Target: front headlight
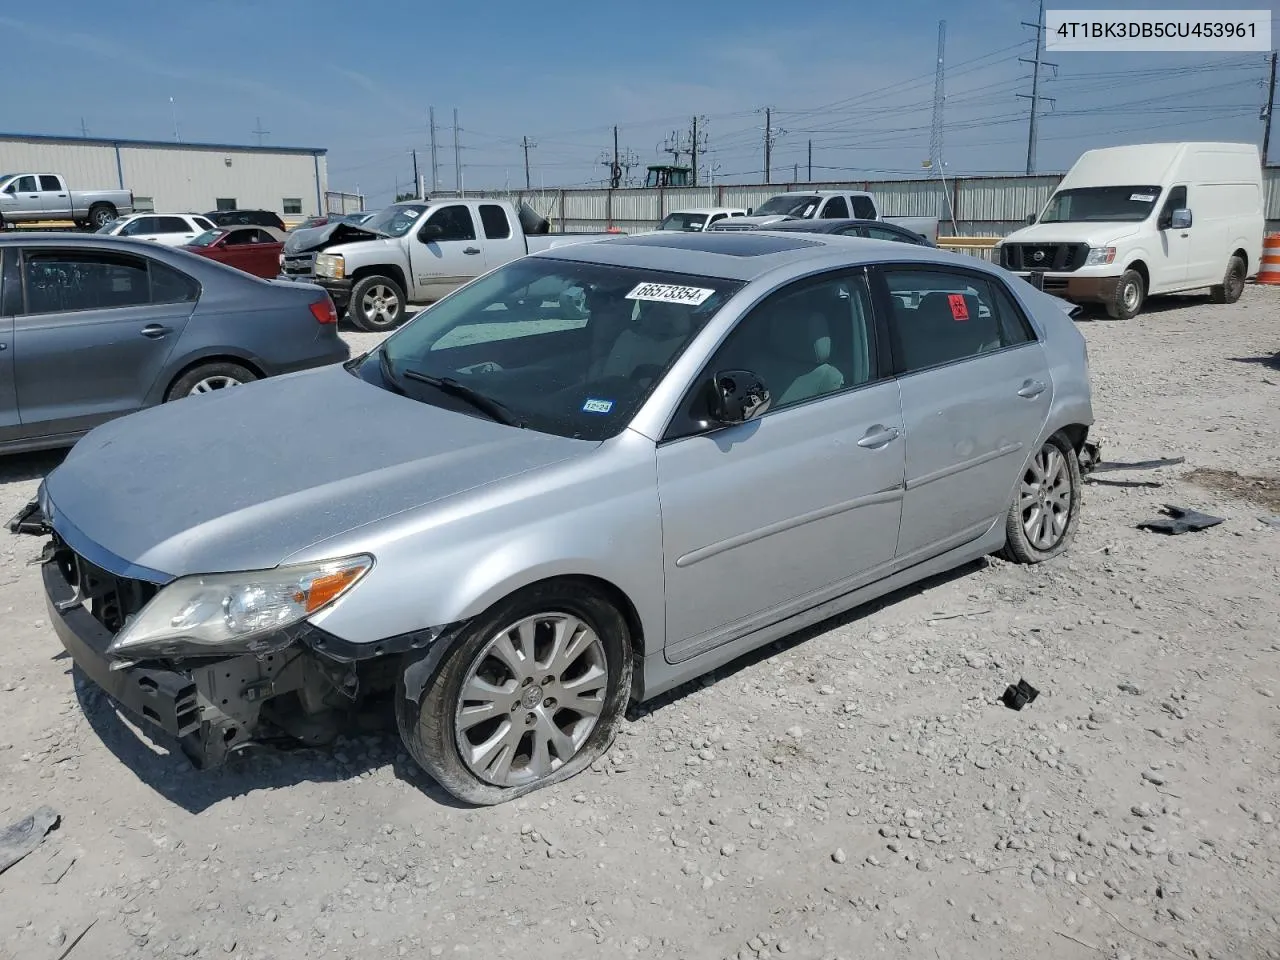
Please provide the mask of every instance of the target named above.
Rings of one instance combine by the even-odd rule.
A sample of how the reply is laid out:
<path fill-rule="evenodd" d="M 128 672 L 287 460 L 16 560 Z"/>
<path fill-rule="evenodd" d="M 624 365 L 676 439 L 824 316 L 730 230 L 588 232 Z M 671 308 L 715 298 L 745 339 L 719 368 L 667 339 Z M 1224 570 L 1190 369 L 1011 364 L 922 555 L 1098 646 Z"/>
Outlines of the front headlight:
<path fill-rule="evenodd" d="M 345 275 L 345 261 L 343 255 L 335 255 L 322 253 L 317 255 L 315 264 L 316 275 L 334 279 L 343 279 Z"/>
<path fill-rule="evenodd" d="M 329 605 L 353 587 L 373 565 L 373 558 L 365 554 L 336 560 L 257 571 L 187 576 L 166 585 L 129 621 L 108 646 L 107 653 L 120 659 L 135 660 L 146 657 L 188 656 L 270 652 L 288 644 L 292 638 L 280 633 Z"/>
<path fill-rule="evenodd" d="M 1085 262 L 1085 266 L 1093 266 L 1110 264 L 1114 261 L 1116 253 L 1116 247 L 1103 247 L 1091 248 L 1088 254 Z"/>

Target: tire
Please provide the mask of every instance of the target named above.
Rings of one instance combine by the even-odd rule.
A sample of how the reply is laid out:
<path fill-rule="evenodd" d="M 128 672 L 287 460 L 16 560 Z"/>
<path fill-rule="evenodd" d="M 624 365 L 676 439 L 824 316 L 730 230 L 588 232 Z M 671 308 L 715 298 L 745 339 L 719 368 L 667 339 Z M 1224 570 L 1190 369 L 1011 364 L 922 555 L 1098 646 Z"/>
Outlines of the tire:
<path fill-rule="evenodd" d="M 350 322 L 359 329 L 368 332 L 383 332 L 393 330 L 405 321 L 406 295 L 401 285 L 391 278 L 381 275 L 370 275 L 361 278 L 354 286 L 347 312 Z"/>
<path fill-rule="evenodd" d="M 1210 301 L 1219 304 L 1229 304 L 1237 302 L 1243 293 L 1245 283 L 1246 269 L 1244 261 L 1238 256 L 1233 256 L 1229 259 L 1222 284 L 1211 287 L 1210 292 Z"/>
<path fill-rule="evenodd" d="M 1130 319 L 1139 313 L 1145 298 L 1145 286 L 1141 274 L 1132 269 L 1127 269 L 1117 283 L 1113 297 L 1104 304 L 1109 318 L 1120 320 Z"/>
<path fill-rule="evenodd" d="M 91 206 L 88 213 L 88 222 L 92 229 L 97 230 L 104 226 L 112 220 L 116 218 L 117 214 L 116 208 L 108 203 L 98 203 Z"/>
<path fill-rule="evenodd" d="M 630 694 L 633 664 L 630 634 L 622 614 L 599 593 L 572 580 L 558 580 L 524 589 L 498 602 L 464 629 L 416 700 L 409 699 L 401 669 L 396 692 L 396 717 L 403 743 L 414 760 L 451 795 L 470 805 L 497 805 L 578 774 L 606 752 L 618 733 Z M 517 657 L 516 648 L 527 649 L 514 633 L 518 625 L 569 618 L 591 633 L 574 628 L 569 639 L 585 645 L 559 666 L 538 661 L 554 654 L 549 626 L 534 626 L 531 632 L 533 657 Z M 569 673 L 581 684 L 590 675 L 577 702 L 599 708 L 594 718 L 568 707 L 571 694 L 561 683 Z M 472 677 L 484 681 L 485 698 L 463 699 L 463 691 Z M 463 750 L 497 742 L 495 747 L 464 761 Z M 538 771 L 535 744 L 542 740 L 544 771 Z M 468 702 L 470 712 L 483 718 L 459 725 Z M 493 653 L 494 646 L 506 641 L 505 659 Z M 517 660 L 523 679 L 506 663 Z M 560 750 L 550 742 L 560 738 Z"/>
<path fill-rule="evenodd" d="M 196 366 L 176 379 L 167 392 L 165 398 L 166 402 L 240 385 L 259 379 L 258 375 L 244 366 L 228 362 L 215 362 Z"/>
<path fill-rule="evenodd" d="M 1026 564 L 1040 563 L 1058 556 L 1067 549 L 1074 537 L 1079 522 L 1083 485 L 1078 456 L 1073 447 L 1059 434 L 1047 440 L 1025 467 L 1006 518 L 1006 545 L 1000 554 L 1008 561 Z M 1036 518 L 1044 516 L 1047 509 L 1055 519 L 1065 511 L 1065 519 L 1061 524 L 1051 520 L 1044 540 L 1034 539 L 1027 527 L 1036 530 Z M 1040 481 L 1047 465 L 1049 475 L 1058 479 L 1048 487 Z"/>

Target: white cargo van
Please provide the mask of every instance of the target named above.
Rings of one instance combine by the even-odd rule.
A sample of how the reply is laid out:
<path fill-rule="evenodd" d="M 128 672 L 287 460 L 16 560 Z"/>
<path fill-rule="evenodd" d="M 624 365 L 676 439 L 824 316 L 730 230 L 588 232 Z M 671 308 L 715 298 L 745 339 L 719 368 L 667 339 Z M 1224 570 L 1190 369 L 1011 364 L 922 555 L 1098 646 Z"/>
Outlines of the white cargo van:
<path fill-rule="evenodd" d="M 1264 194 L 1259 150 L 1254 144 L 1218 142 L 1147 143 L 1086 151 L 1066 175 L 1035 221 L 1003 239 L 996 248 L 996 262 L 1024 277 L 1040 281 L 1045 291 L 1077 303 L 1102 303 L 1112 318 L 1126 319 L 1138 314 L 1147 296 L 1209 288 L 1214 302 L 1233 303 L 1241 296 L 1245 280 L 1258 272 L 1264 232 Z"/>

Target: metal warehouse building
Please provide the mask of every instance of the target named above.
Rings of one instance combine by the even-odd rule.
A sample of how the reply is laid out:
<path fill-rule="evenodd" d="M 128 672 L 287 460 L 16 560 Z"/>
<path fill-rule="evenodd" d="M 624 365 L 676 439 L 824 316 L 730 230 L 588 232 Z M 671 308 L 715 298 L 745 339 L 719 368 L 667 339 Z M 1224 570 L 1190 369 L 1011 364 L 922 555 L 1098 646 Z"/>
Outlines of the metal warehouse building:
<path fill-rule="evenodd" d="M 218 209 L 268 209 L 294 220 L 319 214 L 324 208 L 327 183 L 326 148 L 260 146 L 52 136 L 0 133 L 0 172 L 61 173 L 70 189 L 126 189 L 134 192 L 136 209 L 175 212 L 202 212 Z"/>

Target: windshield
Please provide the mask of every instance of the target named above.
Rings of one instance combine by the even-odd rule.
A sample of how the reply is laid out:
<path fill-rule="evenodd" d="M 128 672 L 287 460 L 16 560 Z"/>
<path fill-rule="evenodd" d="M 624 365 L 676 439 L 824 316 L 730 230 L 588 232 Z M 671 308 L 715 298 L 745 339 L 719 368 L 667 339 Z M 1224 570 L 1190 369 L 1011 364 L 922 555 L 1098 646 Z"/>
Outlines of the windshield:
<path fill-rule="evenodd" d="M 771 216 L 780 215 L 806 217 L 815 210 L 820 198 L 812 195 L 790 195 L 784 194 L 772 198 L 753 211 L 753 216 Z"/>
<path fill-rule="evenodd" d="M 222 230 L 209 230 L 199 235 L 188 242 L 188 246 L 199 247 L 206 247 L 210 246 L 226 233 Z"/>
<path fill-rule="evenodd" d="M 672 213 L 662 220 L 657 229 L 667 231 L 685 231 L 698 232 L 702 231 L 708 216 L 704 214 L 682 213 Z"/>
<path fill-rule="evenodd" d="M 620 432 L 696 334 L 742 284 L 715 278 L 534 257 L 511 262 L 426 309 L 388 338 L 358 368 L 361 377 L 386 389 L 401 390 L 416 400 L 475 414 L 478 405 L 459 400 L 457 385 L 506 410 L 510 420 L 532 429 L 569 438 L 603 440 Z M 422 376 L 455 380 L 452 391 L 422 381 Z"/>
<path fill-rule="evenodd" d="M 393 237 L 403 236 L 410 229 L 427 208 L 425 204 L 418 205 L 392 205 L 360 225 L 366 229 Z"/>
<path fill-rule="evenodd" d="M 1109 186 L 1061 190 L 1053 195 L 1039 223 L 1084 222 L 1141 222 L 1150 215 L 1161 192 L 1159 186 L 1141 185 L 1137 186 Z"/>
<path fill-rule="evenodd" d="M 118 218 L 108 222 L 93 232 L 99 234 L 112 234 L 126 222 L 126 218 Z"/>

